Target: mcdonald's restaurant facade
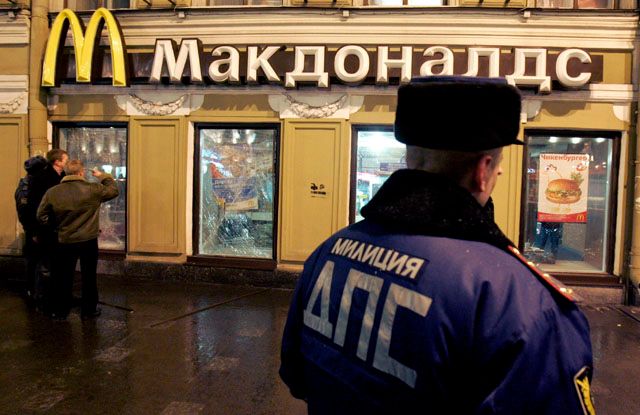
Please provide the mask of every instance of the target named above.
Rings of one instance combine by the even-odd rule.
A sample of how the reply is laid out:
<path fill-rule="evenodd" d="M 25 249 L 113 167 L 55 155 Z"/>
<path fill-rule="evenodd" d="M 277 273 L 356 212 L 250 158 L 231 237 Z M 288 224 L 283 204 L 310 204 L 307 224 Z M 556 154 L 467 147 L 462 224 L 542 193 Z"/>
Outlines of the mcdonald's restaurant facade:
<path fill-rule="evenodd" d="M 9 165 L 1 182 L 3 193 L 11 193 L 22 174 L 22 162 L 31 154 L 42 153 L 52 146 L 66 149 L 72 156 L 114 175 L 122 194 L 101 208 L 101 271 L 108 273 L 276 284 L 291 282 L 312 250 L 331 233 L 360 219 L 359 211 L 392 172 L 405 166 L 404 148 L 392 138 L 397 86 L 417 76 L 448 74 L 501 77 L 520 88 L 523 95 L 521 138 L 528 144 L 522 148 L 504 148 L 503 173 L 494 194 L 496 222 L 530 259 L 546 271 L 572 283 L 615 284 L 635 276 L 634 212 L 638 67 L 638 13 L 632 10 L 561 10 L 466 7 L 410 8 L 320 7 L 275 7 L 185 8 L 48 13 L 48 20 L 22 14 L 0 17 L 0 46 L 3 56 L 17 56 L 0 62 L 0 123 L 3 153 Z M 0 207 L 0 264 L 12 263 L 21 253 L 22 233 L 11 202 Z M 547 197 L 551 183 L 560 179 L 577 186 L 578 200 L 560 201 Z M 29 24 L 46 24 L 49 35 L 38 46 L 30 34 Z M 473 109 L 460 102 L 459 122 Z"/>

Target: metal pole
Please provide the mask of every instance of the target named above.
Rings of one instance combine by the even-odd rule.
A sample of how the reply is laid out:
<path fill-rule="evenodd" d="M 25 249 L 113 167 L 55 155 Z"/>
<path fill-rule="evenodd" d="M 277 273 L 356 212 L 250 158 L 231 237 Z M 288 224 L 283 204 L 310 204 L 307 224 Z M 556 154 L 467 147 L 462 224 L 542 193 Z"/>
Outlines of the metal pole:
<path fill-rule="evenodd" d="M 30 155 L 44 154 L 48 151 L 49 145 L 47 138 L 47 117 L 46 92 L 40 87 L 40 83 L 42 71 L 42 60 L 44 53 L 49 31 L 48 12 L 49 0 L 31 0 L 31 20 L 29 54 L 29 93 L 28 116 L 29 150 Z"/>

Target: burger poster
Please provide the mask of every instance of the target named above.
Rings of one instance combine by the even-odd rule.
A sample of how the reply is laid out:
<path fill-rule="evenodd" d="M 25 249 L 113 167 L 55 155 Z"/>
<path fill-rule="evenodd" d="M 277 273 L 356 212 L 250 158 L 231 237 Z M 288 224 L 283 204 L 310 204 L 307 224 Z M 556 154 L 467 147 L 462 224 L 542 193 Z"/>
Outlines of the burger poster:
<path fill-rule="evenodd" d="M 588 173 L 589 154 L 558 154 L 544 153 L 540 155 L 538 174 L 538 222 L 562 222 L 585 223 L 587 218 Z"/>

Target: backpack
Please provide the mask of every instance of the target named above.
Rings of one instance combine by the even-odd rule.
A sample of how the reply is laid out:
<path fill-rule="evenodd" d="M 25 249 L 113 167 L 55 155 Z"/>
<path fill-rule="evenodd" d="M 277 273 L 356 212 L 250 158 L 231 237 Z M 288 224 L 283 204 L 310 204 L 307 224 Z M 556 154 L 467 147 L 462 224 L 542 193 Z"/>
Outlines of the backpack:
<path fill-rule="evenodd" d="M 14 196 L 16 205 L 16 209 L 19 221 L 24 226 L 31 221 L 29 219 L 30 212 L 29 211 L 28 202 L 30 186 L 34 176 L 43 170 L 46 166 L 48 162 L 43 156 L 39 155 L 30 158 L 24 162 L 24 167 L 27 173 L 25 177 L 21 178 L 15 191 Z"/>

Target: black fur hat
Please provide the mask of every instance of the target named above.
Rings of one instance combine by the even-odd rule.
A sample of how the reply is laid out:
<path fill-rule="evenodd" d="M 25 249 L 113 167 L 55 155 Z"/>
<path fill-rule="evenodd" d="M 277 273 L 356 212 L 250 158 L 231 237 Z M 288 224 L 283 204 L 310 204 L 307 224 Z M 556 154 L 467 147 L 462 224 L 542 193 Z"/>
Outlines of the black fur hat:
<path fill-rule="evenodd" d="M 399 87 L 395 124 L 395 136 L 398 141 L 410 145 L 433 149 L 472 152 L 487 150 L 514 144 L 523 145 L 517 138 L 520 126 L 521 96 L 517 89 L 501 78 L 481 78 L 454 76 L 432 76 L 413 79 L 410 83 Z"/>

